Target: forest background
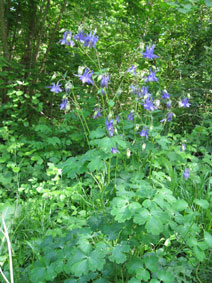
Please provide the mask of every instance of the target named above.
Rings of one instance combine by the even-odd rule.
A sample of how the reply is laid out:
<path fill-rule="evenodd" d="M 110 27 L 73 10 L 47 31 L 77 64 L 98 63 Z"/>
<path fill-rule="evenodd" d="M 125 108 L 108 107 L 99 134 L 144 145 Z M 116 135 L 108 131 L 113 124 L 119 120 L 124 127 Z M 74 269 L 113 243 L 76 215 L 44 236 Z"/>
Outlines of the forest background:
<path fill-rule="evenodd" d="M 211 167 L 212 135 L 211 104 L 212 86 L 211 82 L 212 66 L 212 1 L 208 0 L 77 0 L 0 0 L 0 153 L 0 282 L 63 282 L 67 283 L 82 282 L 132 282 L 170 283 L 179 282 L 212 282 L 212 236 L 211 232 L 212 182 Z"/>

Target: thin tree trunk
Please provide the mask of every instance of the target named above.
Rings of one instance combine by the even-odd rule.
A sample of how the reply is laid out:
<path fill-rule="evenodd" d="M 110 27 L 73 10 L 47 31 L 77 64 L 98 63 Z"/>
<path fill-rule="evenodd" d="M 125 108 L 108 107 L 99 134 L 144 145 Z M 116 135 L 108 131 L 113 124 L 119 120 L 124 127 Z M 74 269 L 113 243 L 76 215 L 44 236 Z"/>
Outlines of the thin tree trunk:
<path fill-rule="evenodd" d="M 37 59 L 40 46 L 44 30 L 46 18 L 47 16 L 50 4 L 50 1 L 52 0 L 47 0 L 47 2 L 44 14 L 42 20 L 41 19 L 42 25 L 40 31 L 39 36 L 37 40 L 37 45 L 36 43 L 35 49 L 33 53 L 32 60 L 32 67 L 36 66 L 35 65 L 35 63 Z"/>
<path fill-rule="evenodd" d="M 1 35 L 3 46 L 3 53 L 5 58 L 9 61 L 10 59 L 10 55 L 8 47 L 8 42 L 7 31 L 6 22 L 7 22 L 5 18 L 4 9 L 4 1 L 2 0 L 0 0 L 0 19 L 1 31 Z"/>
<path fill-rule="evenodd" d="M 61 15 L 59 16 L 57 21 L 55 25 L 55 27 L 52 33 L 51 37 L 49 41 L 48 47 L 46 53 L 45 52 L 44 57 L 41 65 L 40 72 L 41 73 L 43 72 L 47 58 L 53 42 L 54 42 L 55 36 L 57 30 L 61 19 L 66 7 L 67 1 L 65 0 L 63 6 L 62 6 L 59 14 Z"/>

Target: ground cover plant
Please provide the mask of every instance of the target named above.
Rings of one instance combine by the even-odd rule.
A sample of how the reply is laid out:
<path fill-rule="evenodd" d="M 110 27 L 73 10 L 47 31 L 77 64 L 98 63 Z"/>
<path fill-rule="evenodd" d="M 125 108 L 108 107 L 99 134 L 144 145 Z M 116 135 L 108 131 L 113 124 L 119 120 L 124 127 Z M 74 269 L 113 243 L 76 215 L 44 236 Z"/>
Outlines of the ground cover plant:
<path fill-rule="evenodd" d="M 0 131 L 1 146 L 0 169 L 0 206 L 1 216 L 0 239 L 0 274 L 2 282 L 63 282 L 67 283 L 82 282 L 148 282 L 152 283 L 197 282 L 211 282 L 212 242 L 211 228 L 212 224 L 211 209 L 212 199 L 211 152 L 212 148 L 210 138 L 212 133 L 211 110 L 208 105 L 210 90 L 205 103 L 195 92 L 184 90 L 191 83 L 181 78 L 172 78 L 176 61 L 164 56 L 165 43 L 151 35 L 150 25 L 144 38 L 127 45 L 122 49 L 118 39 L 106 44 L 104 40 L 104 28 L 96 29 L 90 23 L 66 29 L 69 23 L 65 21 L 66 26 L 61 31 L 55 45 L 59 53 L 71 58 L 71 68 L 63 61 L 64 67 L 54 61 L 55 70 L 38 84 L 46 94 L 46 99 L 32 88 L 31 83 L 35 83 L 34 73 L 25 81 L 16 80 L 8 85 L 9 102 L 2 106 L 10 113 L 11 117 L 5 120 L 6 113 L 2 113 L 3 120 Z M 197 9 L 198 1 L 190 3 L 166 3 L 160 7 L 170 7 L 184 14 Z M 127 39 L 125 32 L 124 1 L 114 1 L 117 11 L 122 8 L 123 37 Z M 113 14 L 105 26 L 105 34 L 114 23 L 113 36 L 116 29 L 115 22 L 118 18 Z M 209 80 L 207 69 L 204 79 L 206 86 Z M 210 6 L 210 1 L 205 1 L 204 9 Z M 28 99 L 33 107 L 27 110 Z M 207 59 L 204 64 L 209 66 L 208 57 L 203 54 Z M 166 68 L 171 72 L 168 78 Z M 106 5 L 112 5 L 109 0 Z"/>

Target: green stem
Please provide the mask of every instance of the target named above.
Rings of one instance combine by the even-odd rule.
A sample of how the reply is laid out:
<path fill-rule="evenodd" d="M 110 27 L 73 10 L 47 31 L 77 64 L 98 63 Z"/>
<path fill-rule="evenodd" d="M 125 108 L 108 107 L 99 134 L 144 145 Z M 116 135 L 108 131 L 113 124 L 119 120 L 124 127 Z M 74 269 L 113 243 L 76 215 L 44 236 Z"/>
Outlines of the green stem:
<path fill-rule="evenodd" d="M 108 185 L 110 182 L 110 171 L 111 159 L 109 159 L 108 164 Z"/>

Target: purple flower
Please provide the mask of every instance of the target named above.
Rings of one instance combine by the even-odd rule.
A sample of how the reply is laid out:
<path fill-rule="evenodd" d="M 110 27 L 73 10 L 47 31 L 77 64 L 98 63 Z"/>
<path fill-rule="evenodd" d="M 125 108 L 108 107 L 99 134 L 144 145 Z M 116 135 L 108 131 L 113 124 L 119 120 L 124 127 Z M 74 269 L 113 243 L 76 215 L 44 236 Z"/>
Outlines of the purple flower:
<path fill-rule="evenodd" d="M 164 99 L 165 100 L 170 98 L 170 95 L 166 92 L 162 91 L 162 95 L 161 99 Z"/>
<path fill-rule="evenodd" d="M 117 149 L 117 147 L 113 148 L 112 147 L 111 151 L 113 154 L 120 153 Z"/>
<path fill-rule="evenodd" d="M 63 99 L 61 104 L 60 105 L 60 110 L 64 109 L 66 112 L 67 102 L 68 104 L 68 99 Z"/>
<path fill-rule="evenodd" d="M 135 95 L 138 95 L 138 97 L 141 97 L 141 92 L 138 87 L 131 84 L 130 86 L 132 90 Z"/>
<path fill-rule="evenodd" d="M 92 48 L 92 47 L 96 48 L 96 45 L 95 47 L 97 40 L 98 42 L 98 36 L 95 36 L 95 32 L 92 32 L 91 30 L 90 34 L 87 34 L 84 39 L 84 46 L 87 47 Z"/>
<path fill-rule="evenodd" d="M 77 34 L 72 37 L 76 40 L 82 41 L 82 43 L 85 39 L 86 35 L 81 31 L 79 31 L 78 34 Z"/>
<path fill-rule="evenodd" d="M 146 137 L 147 140 L 148 138 L 148 129 L 145 127 L 143 127 L 141 133 L 140 131 L 140 136 L 142 136 Z"/>
<path fill-rule="evenodd" d="M 110 82 L 109 75 L 103 75 L 100 83 L 101 87 L 101 88 L 105 88 L 106 89 L 109 82 Z"/>
<path fill-rule="evenodd" d="M 100 109 L 98 108 L 94 108 L 95 114 L 94 112 L 93 119 L 95 119 L 99 117 L 101 117 Z"/>
<path fill-rule="evenodd" d="M 107 130 L 110 137 L 112 137 L 114 133 L 113 120 L 109 121 L 106 119 L 106 130 Z"/>
<path fill-rule="evenodd" d="M 167 103 L 166 105 L 168 109 L 169 108 L 171 107 L 172 101 L 171 100 L 168 102 Z"/>
<path fill-rule="evenodd" d="M 128 120 L 133 121 L 134 117 L 134 115 L 131 111 L 128 116 Z"/>
<path fill-rule="evenodd" d="M 189 177 L 189 168 L 186 168 L 183 174 L 183 177 L 186 179 L 190 178 Z"/>
<path fill-rule="evenodd" d="M 61 43 L 61 45 L 65 45 L 74 46 L 74 43 L 71 39 L 71 32 L 70 31 L 66 31 L 64 34 L 64 35 L 63 39 L 59 40 L 59 43 Z M 69 41 L 67 41 L 67 36 L 69 39 Z"/>
<path fill-rule="evenodd" d="M 94 85 L 94 83 L 92 79 L 91 78 L 92 74 L 93 76 L 93 71 L 92 71 L 87 68 L 86 68 L 83 75 L 76 75 L 74 76 L 78 76 L 82 82 L 82 83 L 86 83 Z"/>
<path fill-rule="evenodd" d="M 150 87 L 146 86 L 142 86 L 142 93 L 144 97 L 147 96 L 145 97 L 149 97 L 152 95 L 148 92 L 148 88 Z"/>
<path fill-rule="evenodd" d="M 120 120 L 120 116 L 117 116 L 116 119 L 117 126 L 119 124 Z"/>
<path fill-rule="evenodd" d="M 52 83 L 52 86 L 48 86 L 47 88 L 50 88 L 50 91 L 56 93 L 62 92 L 62 89 L 60 88 L 61 84 L 60 86 L 59 82 L 56 83 L 58 84 Z"/>
<path fill-rule="evenodd" d="M 137 67 L 136 65 L 134 68 L 134 65 L 130 65 L 132 66 L 127 70 L 129 73 L 133 73 L 133 75 L 136 75 L 135 69 L 136 71 Z"/>
<path fill-rule="evenodd" d="M 85 34 L 81 31 L 79 31 L 78 34 L 74 35 L 74 37 L 72 37 L 76 40 L 80 40 L 78 41 L 84 42 L 84 46 L 87 47 L 92 48 L 92 47 L 96 48 L 96 45 L 95 47 L 97 40 L 98 42 L 98 36 L 95 36 L 95 32 L 92 32 L 91 30 L 90 34 Z"/>
<path fill-rule="evenodd" d="M 101 89 L 102 96 L 103 95 L 105 95 L 105 89 Z"/>
<path fill-rule="evenodd" d="M 173 113 L 171 112 L 170 111 L 167 115 L 167 121 L 170 122 L 171 121 L 173 117 Z"/>
<path fill-rule="evenodd" d="M 181 103 L 182 107 L 190 107 L 189 99 L 187 98 L 182 98 L 182 99 Z"/>
<path fill-rule="evenodd" d="M 143 105 L 145 109 L 149 111 L 153 111 L 154 110 L 158 108 L 156 107 L 155 107 L 153 103 L 153 99 L 150 100 L 148 97 L 144 102 L 144 104 Z"/>
<path fill-rule="evenodd" d="M 154 54 L 153 54 L 155 46 L 155 45 L 150 46 L 150 45 L 146 47 L 146 51 L 144 53 L 140 53 L 143 55 L 143 58 L 146 58 L 151 60 L 155 58 L 158 58 L 158 56 Z"/>
<path fill-rule="evenodd" d="M 155 75 L 156 71 L 157 70 L 151 70 L 150 68 L 149 73 L 149 75 L 144 79 L 146 82 L 151 81 L 158 81 L 158 77 L 157 79 Z"/>
<path fill-rule="evenodd" d="M 183 152 L 185 151 L 186 147 L 186 146 L 187 145 L 183 144 L 182 143 L 180 151 Z"/>

